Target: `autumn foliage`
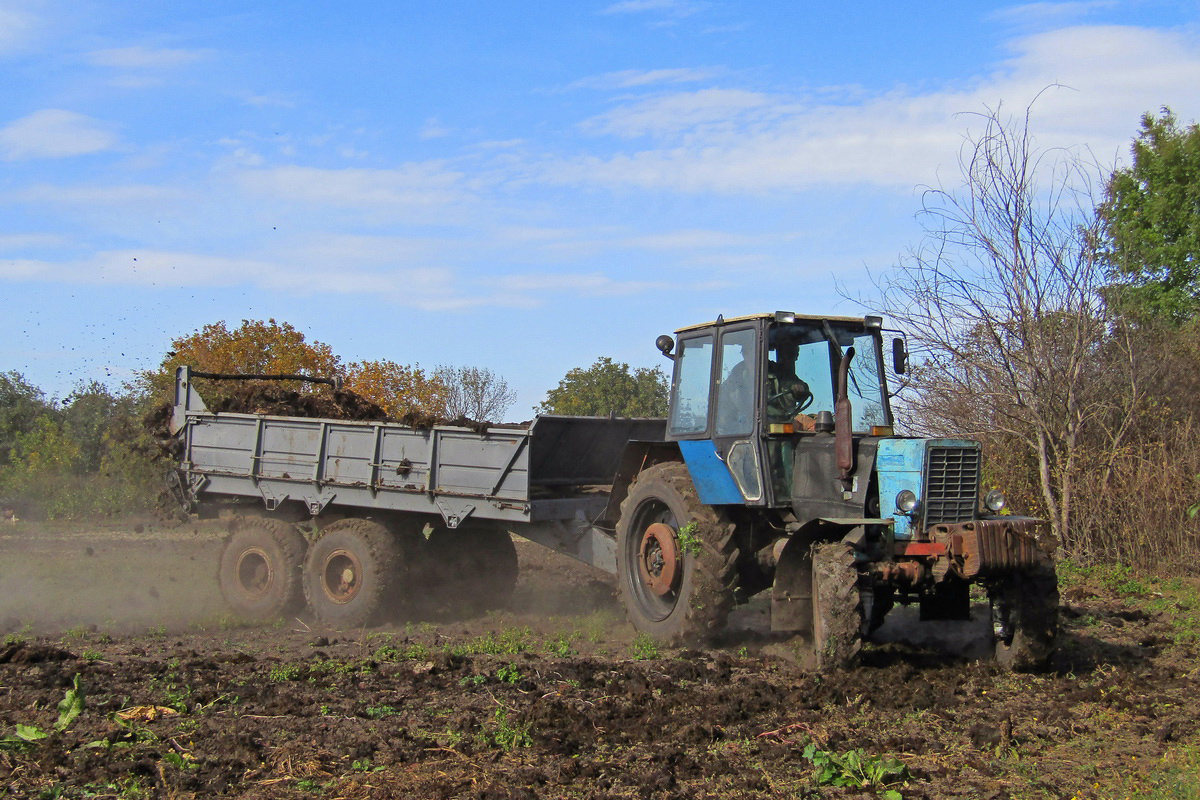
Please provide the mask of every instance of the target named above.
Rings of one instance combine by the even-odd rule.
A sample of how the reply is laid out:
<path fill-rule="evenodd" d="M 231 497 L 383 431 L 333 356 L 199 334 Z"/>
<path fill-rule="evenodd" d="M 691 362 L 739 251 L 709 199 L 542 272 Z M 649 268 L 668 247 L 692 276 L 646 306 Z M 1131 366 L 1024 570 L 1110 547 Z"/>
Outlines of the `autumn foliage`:
<path fill-rule="evenodd" d="M 389 360 L 361 361 L 351 364 L 345 371 L 345 387 L 351 391 L 383 408 L 390 417 L 399 418 L 409 414 L 424 414 L 436 416 L 444 416 L 449 393 L 446 385 L 436 376 L 428 375 L 418 366 L 403 365 Z"/>
<path fill-rule="evenodd" d="M 157 370 L 143 374 L 142 378 L 154 394 L 164 401 L 170 400 L 176 367 L 187 365 L 198 371 L 218 373 L 280 374 L 303 374 L 326 377 L 341 373 L 341 361 L 328 345 L 316 341 L 308 342 L 304 334 L 289 324 L 270 319 L 266 321 L 244 320 L 238 328 L 230 329 L 224 321 L 207 325 L 192 334 L 173 340 L 169 351 Z M 218 395 L 226 393 L 228 388 L 213 387 L 205 394 Z M 314 384 L 297 384 L 297 391 L 314 391 Z"/>
<path fill-rule="evenodd" d="M 225 322 L 216 322 L 171 342 L 171 349 L 158 368 L 141 376 L 142 384 L 162 403 L 171 401 L 176 367 L 187 365 L 200 372 L 243 374 L 301 374 L 325 378 L 342 375 L 346 389 L 379 406 L 392 418 L 414 417 L 424 419 L 453 418 L 476 411 L 474 418 L 484 422 L 488 414 L 501 418 L 514 398 L 502 378 L 485 369 L 442 367 L 430 373 L 416 364 L 408 365 L 389 360 L 362 360 L 347 364 L 325 343 L 309 341 L 303 333 L 289 324 L 273 320 L 244 320 L 232 330 Z M 235 390 L 235 383 L 197 379 L 203 396 L 211 402 L 229 398 Z M 329 388 L 321 383 L 290 382 L 288 388 L 302 393 L 329 392 Z"/>

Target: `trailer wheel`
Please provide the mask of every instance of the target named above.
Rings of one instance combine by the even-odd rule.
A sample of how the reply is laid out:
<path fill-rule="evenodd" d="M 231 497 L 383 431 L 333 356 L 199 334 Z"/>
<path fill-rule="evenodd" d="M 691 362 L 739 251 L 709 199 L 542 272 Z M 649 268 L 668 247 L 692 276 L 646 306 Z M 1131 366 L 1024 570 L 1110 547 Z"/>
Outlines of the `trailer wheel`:
<path fill-rule="evenodd" d="M 462 528 L 453 530 L 439 527 L 434 529 L 425 545 L 424 560 L 427 568 L 422 571 L 429 588 L 428 595 L 434 606 L 451 608 L 469 614 L 477 614 L 506 607 L 510 602 L 518 577 L 518 559 L 516 550 L 509 532 L 491 528 Z"/>
<path fill-rule="evenodd" d="M 303 571 L 304 594 L 312 611 L 320 622 L 334 629 L 344 629 L 364 626 L 376 620 L 388 605 L 387 600 L 393 596 L 401 565 L 401 551 L 396 536 L 378 523 L 363 519 L 343 519 L 328 526 L 310 547 Z"/>
<path fill-rule="evenodd" d="M 617 527 L 617 569 L 620 596 L 632 624 L 640 631 L 667 642 L 692 642 L 708 640 L 723 627 L 733 602 L 739 553 L 734 538 L 734 526 L 724 512 L 700 502 L 685 464 L 673 462 L 651 466 L 636 477 L 623 503 Z"/>
<path fill-rule="evenodd" d="M 218 581 L 225 600 L 238 615 L 254 621 L 270 620 L 292 613 L 302 605 L 301 571 L 306 547 L 305 538 L 295 527 L 280 520 L 267 518 L 239 517 L 231 524 L 231 533 L 226 542 L 220 559 Z"/>
<path fill-rule="evenodd" d="M 824 543 L 813 546 L 811 560 L 812 566 L 813 646 L 818 669 L 837 669 L 851 667 L 856 663 L 862 642 L 863 614 L 857 571 L 852 548 L 842 543 Z"/>
<path fill-rule="evenodd" d="M 1059 598 L 1057 581 L 1053 565 L 1047 565 L 1029 572 L 1010 575 L 990 591 L 995 647 L 995 660 L 1004 668 L 1016 671 L 1027 671 L 1044 668 L 1056 648 Z"/>

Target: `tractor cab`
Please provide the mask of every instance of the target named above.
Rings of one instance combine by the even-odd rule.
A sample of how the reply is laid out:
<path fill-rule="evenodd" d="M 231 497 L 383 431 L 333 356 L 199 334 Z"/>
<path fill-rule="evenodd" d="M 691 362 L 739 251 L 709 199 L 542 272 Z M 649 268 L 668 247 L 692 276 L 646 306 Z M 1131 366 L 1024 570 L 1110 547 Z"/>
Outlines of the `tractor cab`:
<path fill-rule="evenodd" d="M 877 317 L 820 317 L 779 312 L 727 319 L 677 330 L 675 339 L 661 336 L 657 346 L 674 361 L 667 438 L 677 442 L 704 502 L 711 504 L 787 507 L 796 499 L 797 451 L 834 454 L 836 441 L 844 440 L 843 449 L 853 449 L 852 437 L 892 435 L 893 426 L 882 357 L 881 319 Z M 902 343 L 893 349 L 897 371 L 904 371 Z M 838 487 L 830 484 L 817 493 L 838 500 Z M 811 472 L 803 462 L 798 470 Z"/>

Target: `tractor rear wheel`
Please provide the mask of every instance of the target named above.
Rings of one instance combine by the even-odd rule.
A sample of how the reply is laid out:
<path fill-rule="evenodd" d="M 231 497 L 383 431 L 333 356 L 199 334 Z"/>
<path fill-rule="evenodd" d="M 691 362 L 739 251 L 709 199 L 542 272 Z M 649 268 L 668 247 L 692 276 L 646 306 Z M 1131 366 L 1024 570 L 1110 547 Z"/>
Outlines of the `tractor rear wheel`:
<path fill-rule="evenodd" d="M 990 595 L 995 642 L 995 659 L 1002 666 L 1013 671 L 1027 671 L 1044 668 L 1055 650 L 1059 621 L 1058 617 L 1059 595 L 1055 571 L 1053 565 L 1045 565 L 1028 572 L 1012 574 L 991 589 Z"/>
<path fill-rule="evenodd" d="M 703 642 L 723 628 L 733 602 L 739 552 L 734 537 L 734 526 L 725 513 L 700 501 L 685 464 L 673 462 L 651 466 L 636 477 L 622 505 L 617 528 L 617 569 L 620 596 L 632 623 L 638 630 L 666 642 Z"/>
<path fill-rule="evenodd" d="M 302 605 L 301 572 L 307 541 L 294 526 L 277 519 L 252 517 L 238 517 L 233 522 L 220 559 L 218 579 L 223 596 L 235 613 L 249 620 L 260 621 L 275 619 L 294 612 Z"/>
<path fill-rule="evenodd" d="M 862 644 L 863 612 L 853 548 L 841 543 L 823 543 L 814 545 L 811 558 L 812 566 L 813 647 L 818 669 L 838 669 L 854 666 Z"/>
<path fill-rule="evenodd" d="M 387 609 L 389 600 L 395 597 L 397 584 L 401 580 L 402 552 L 397 536 L 379 523 L 364 519 L 343 519 L 328 526 L 310 547 L 303 571 L 304 592 L 310 608 L 320 622 L 334 629 L 346 629 L 364 626 L 376 621 Z"/>

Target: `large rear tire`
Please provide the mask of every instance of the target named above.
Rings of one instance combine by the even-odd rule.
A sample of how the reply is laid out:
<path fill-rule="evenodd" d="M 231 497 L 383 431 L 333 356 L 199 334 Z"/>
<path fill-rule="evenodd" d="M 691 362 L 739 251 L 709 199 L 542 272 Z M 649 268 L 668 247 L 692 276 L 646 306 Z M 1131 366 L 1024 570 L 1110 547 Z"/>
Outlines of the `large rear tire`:
<path fill-rule="evenodd" d="M 362 627 L 377 621 L 390 605 L 388 601 L 396 596 L 402 562 L 402 552 L 397 536 L 377 522 L 363 519 L 344 519 L 329 525 L 310 547 L 303 571 L 304 593 L 310 608 L 319 621 L 330 628 L 343 629 Z"/>
<path fill-rule="evenodd" d="M 234 520 L 220 559 L 218 578 L 223 597 L 236 614 L 249 620 L 262 621 L 276 619 L 296 611 L 302 606 L 301 570 L 305 554 L 306 540 L 294 526 L 277 519 L 249 517 L 239 517 Z"/>
<path fill-rule="evenodd" d="M 674 462 L 651 466 L 636 477 L 622 505 L 617 530 L 617 570 L 620 596 L 632 624 L 640 631 L 667 642 L 704 642 L 721 630 L 730 611 L 737 582 L 738 551 L 734 537 L 734 527 L 725 512 L 701 503 L 685 465 Z"/>
<path fill-rule="evenodd" d="M 1015 671 L 1030 671 L 1044 668 L 1055 651 L 1059 620 L 1059 595 L 1056 575 L 1053 565 L 1045 565 L 1027 572 L 1010 575 L 992 589 L 990 594 L 995 642 L 994 656 L 998 664 L 1007 669 Z"/>
<path fill-rule="evenodd" d="M 863 611 L 853 548 L 841 543 L 823 543 L 813 546 L 812 562 L 813 646 L 818 668 L 823 670 L 849 668 L 856 664 L 862 643 Z"/>

